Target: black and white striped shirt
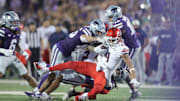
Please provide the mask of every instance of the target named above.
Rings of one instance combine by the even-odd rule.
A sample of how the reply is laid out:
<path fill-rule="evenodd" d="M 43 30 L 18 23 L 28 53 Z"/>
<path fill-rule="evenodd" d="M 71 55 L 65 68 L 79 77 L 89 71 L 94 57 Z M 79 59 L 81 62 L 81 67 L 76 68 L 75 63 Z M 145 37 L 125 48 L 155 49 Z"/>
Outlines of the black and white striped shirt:
<path fill-rule="evenodd" d="M 41 35 L 40 31 L 37 30 L 34 32 L 27 31 L 26 34 L 26 36 L 27 42 L 30 48 L 40 48 L 41 40 Z"/>

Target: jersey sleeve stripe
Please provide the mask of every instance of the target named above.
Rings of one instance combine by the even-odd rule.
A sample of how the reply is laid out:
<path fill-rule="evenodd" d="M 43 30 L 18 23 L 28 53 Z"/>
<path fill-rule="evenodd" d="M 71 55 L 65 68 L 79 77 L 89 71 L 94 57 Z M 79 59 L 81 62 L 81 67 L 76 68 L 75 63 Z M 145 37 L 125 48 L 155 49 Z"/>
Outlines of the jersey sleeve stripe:
<path fill-rule="evenodd" d="M 0 33 L 5 34 L 5 31 L 4 31 L 0 29 Z"/>
<path fill-rule="evenodd" d="M 119 29 L 123 27 L 123 25 L 121 24 L 117 24 L 119 25 L 115 25 L 113 26 Z"/>
<path fill-rule="evenodd" d="M 0 36 L 2 37 L 6 37 L 5 36 L 4 34 L 0 32 Z"/>
<path fill-rule="evenodd" d="M 120 21 L 119 19 L 116 23 L 115 21 L 115 24 L 119 24 L 120 22 Z"/>
<path fill-rule="evenodd" d="M 86 28 L 85 27 L 86 32 L 90 35 L 88 36 L 92 36 L 90 31 Z"/>
<path fill-rule="evenodd" d="M 87 32 L 85 30 L 81 30 L 83 31 L 85 35 L 89 36 Z"/>
<path fill-rule="evenodd" d="M 91 36 L 90 32 L 87 31 L 87 29 L 83 29 L 83 31 L 87 36 Z"/>

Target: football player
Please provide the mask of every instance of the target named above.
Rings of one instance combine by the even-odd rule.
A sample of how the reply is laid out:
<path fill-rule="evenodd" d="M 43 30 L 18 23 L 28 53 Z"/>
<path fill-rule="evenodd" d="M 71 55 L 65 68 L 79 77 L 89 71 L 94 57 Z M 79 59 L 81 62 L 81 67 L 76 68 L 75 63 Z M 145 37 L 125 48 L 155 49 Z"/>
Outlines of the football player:
<path fill-rule="evenodd" d="M 121 30 L 122 32 L 122 38 L 123 38 L 126 45 L 129 49 L 129 54 L 130 58 L 134 58 L 133 57 L 135 50 L 135 49 L 140 47 L 140 43 L 135 33 L 135 30 L 130 21 L 127 17 L 123 15 L 120 7 L 115 5 L 113 5 L 109 6 L 106 10 L 106 16 L 107 16 L 109 21 L 108 24 L 108 29 L 111 28 L 117 28 Z M 132 98 L 133 99 L 136 95 L 139 96 L 140 94 L 136 89 L 135 90 L 133 86 L 133 82 L 134 81 L 130 82 L 131 80 L 129 78 L 125 77 L 123 79 L 125 80 L 131 89 L 132 93 L 130 99 Z M 124 68 L 128 68 L 127 67 L 124 62 L 123 60 L 120 65 L 120 70 L 124 70 Z M 132 71 L 136 71 L 134 70 L 136 69 L 132 70 Z M 139 85 L 136 86 L 139 87 Z"/>
<path fill-rule="evenodd" d="M 21 32 L 20 32 L 20 19 L 19 16 L 14 11 L 8 11 L 6 12 L 2 15 L 2 18 L 0 19 L 0 77 L 2 77 L 5 72 L 5 70 L 6 70 L 7 66 L 9 66 L 9 65 L 14 65 L 17 69 L 19 71 L 20 74 L 25 80 L 27 80 L 28 83 L 29 83 L 30 86 L 32 87 L 35 88 L 37 85 L 36 81 L 35 80 L 33 77 L 29 75 L 28 71 L 27 70 L 24 65 L 22 64 L 22 62 L 21 62 L 23 60 L 23 61 L 26 61 L 30 57 L 30 51 L 27 50 L 27 51 L 24 51 L 23 54 L 20 56 L 22 60 L 21 61 L 17 58 L 15 54 L 15 50 L 18 43 L 20 39 L 20 35 L 22 35 L 20 34 Z M 26 60 L 24 60 L 25 58 Z"/>

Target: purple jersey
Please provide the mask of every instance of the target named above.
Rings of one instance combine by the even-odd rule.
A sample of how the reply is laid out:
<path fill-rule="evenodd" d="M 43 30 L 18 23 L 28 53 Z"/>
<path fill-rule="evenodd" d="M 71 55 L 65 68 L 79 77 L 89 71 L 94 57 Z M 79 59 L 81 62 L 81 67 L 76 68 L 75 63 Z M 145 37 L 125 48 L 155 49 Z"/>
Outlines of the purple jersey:
<path fill-rule="evenodd" d="M 117 21 L 113 22 L 113 27 L 115 27 L 119 29 L 123 32 L 122 36 L 126 45 L 130 48 L 136 48 L 140 46 L 140 43 L 136 35 L 134 27 L 132 25 L 129 20 L 126 16 L 123 16 L 119 18 L 118 17 Z"/>
<path fill-rule="evenodd" d="M 65 57 L 66 57 L 70 56 L 72 51 L 76 48 L 77 45 L 81 45 L 86 44 L 88 43 L 85 43 L 80 40 L 80 36 L 83 35 L 92 36 L 92 34 L 90 30 L 89 31 L 89 27 L 83 27 L 78 30 L 69 34 L 69 36 L 65 38 L 65 39 L 60 41 L 57 43 L 57 47 L 58 47 Z"/>
<path fill-rule="evenodd" d="M 20 37 L 20 34 L 18 34 L 14 33 L 7 29 L 3 27 L 1 28 L 0 29 L 0 39 L 2 42 L 0 48 L 8 49 L 13 50 L 15 50 L 17 44 Z M 1 53 L 0 55 L 2 55 Z"/>

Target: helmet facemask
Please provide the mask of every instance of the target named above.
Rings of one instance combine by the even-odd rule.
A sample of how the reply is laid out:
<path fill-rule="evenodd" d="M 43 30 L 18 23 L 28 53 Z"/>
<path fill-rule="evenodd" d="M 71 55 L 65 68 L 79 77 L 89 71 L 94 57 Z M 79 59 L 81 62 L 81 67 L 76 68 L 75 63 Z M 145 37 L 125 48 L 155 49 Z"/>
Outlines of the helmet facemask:
<path fill-rule="evenodd" d="M 121 35 L 122 35 L 121 31 L 120 30 L 115 28 L 112 28 L 108 30 L 107 33 L 106 38 L 105 36 L 106 43 L 107 45 L 112 46 L 116 45 L 117 44 L 122 41 Z"/>
<path fill-rule="evenodd" d="M 93 20 L 90 24 L 90 28 L 94 35 L 97 36 L 103 36 L 105 32 L 105 26 L 103 22 L 99 20 Z"/>
<path fill-rule="evenodd" d="M 7 11 L 9 12 L 5 12 L 2 17 L 1 20 L 1 21 L 3 25 L 11 30 L 16 31 L 18 31 L 20 27 L 20 19 L 18 15 L 13 11 Z"/>

